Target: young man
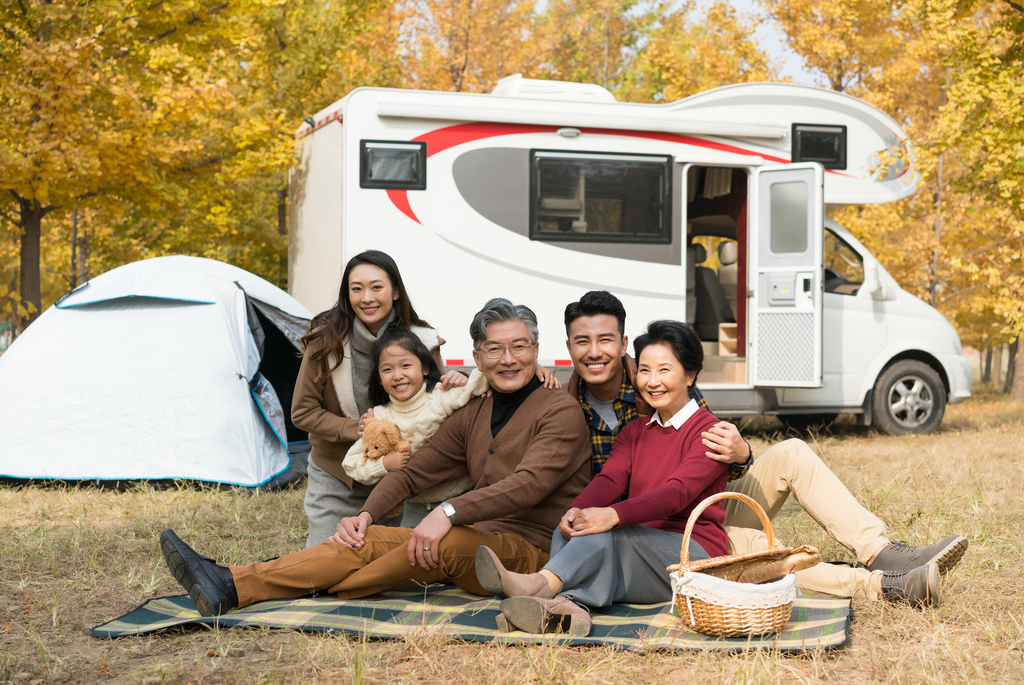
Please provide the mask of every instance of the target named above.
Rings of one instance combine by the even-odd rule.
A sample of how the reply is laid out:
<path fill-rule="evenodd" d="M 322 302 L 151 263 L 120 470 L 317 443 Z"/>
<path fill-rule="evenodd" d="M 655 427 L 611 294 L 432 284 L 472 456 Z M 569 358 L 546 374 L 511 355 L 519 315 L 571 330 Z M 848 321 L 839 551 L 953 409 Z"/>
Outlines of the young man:
<path fill-rule="evenodd" d="M 769 449 L 756 460 L 734 424 L 721 421 L 703 435 L 709 458 L 730 464 L 728 490 L 745 494 L 756 500 L 773 519 L 792 492 L 801 505 L 830 535 L 852 552 L 867 569 L 822 564 L 797 573 L 799 585 L 807 591 L 843 597 L 855 595 L 937 605 L 939 598 L 939 576 L 957 563 L 967 549 L 967 539 L 956 534 L 924 549 L 888 542 L 884 524 L 861 505 L 813 451 L 802 440 L 788 440 Z M 580 402 L 590 431 L 594 473 L 600 471 L 622 426 L 639 417 L 651 415 L 650 409 L 634 389 L 635 363 L 626 352 L 628 342 L 624 333 L 625 311 L 621 301 L 606 291 L 591 291 L 565 308 L 567 347 L 575 369 L 565 389 Z M 736 500 L 726 501 L 726 526 L 733 554 L 741 554 L 767 549 L 767 538 L 755 513 Z M 708 406 L 695 385 L 691 395 L 704 407 Z"/>
<path fill-rule="evenodd" d="M 491 397 L 475 399 L 451 416 L 403 468 L 389 473 L 375 487 L 358 516 L 342 519 L 330 541 L 271 561 L 226 569 L 192 550 L 169 529 L 161 533 L 161 547 L 169 568 L 203 615 L 216 615 L 266 599 L 297 597 L 325 589 L 347 599 L 434 583 L 454 583 L 478 595 L 487 595 L 474 573 L 477 547 L 489 546 L 507 567 L 526 573 L 537 572 L 547 561 L 552 535 L 566 509 L 591 479 L 590 448 L 579 405 L 562 392 L 537 391 L 537 322 L 530 308 L 494 298 L 474 318 L 470 330 L 474 343 L 474 359 L 491 386 Z M 412 495 L 468 474 L 477 487 L 436 507 L 414 530 L 371 525 Z"/>

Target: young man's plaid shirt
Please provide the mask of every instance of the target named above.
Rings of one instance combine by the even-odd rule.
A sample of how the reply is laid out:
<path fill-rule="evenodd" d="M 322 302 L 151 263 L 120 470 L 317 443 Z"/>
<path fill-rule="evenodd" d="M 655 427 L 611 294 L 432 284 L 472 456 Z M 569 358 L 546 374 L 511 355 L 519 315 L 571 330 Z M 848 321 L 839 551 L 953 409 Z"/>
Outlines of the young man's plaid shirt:
<path fill-rule="evenodd" d="M 583 380 L 579 378 L 578 397 L 586 418 L 592 444 L 592 462 L 594 475 L 598 474 L 607 460 L 616 437 L 622 428 L 630 422 L 638 418 L 635 403 L 635 391 L 624 368 L 622 375 L 622 382 L 617 396 L 613 401 L 613 408 L 619 423 L 613 430 L 590 404 Z M 749 458 L 745 464 L 729 464 L 728 480 L 734 480 L 745 475 L 753 460 Z M 705 398 L 697 387 L 693 386 L 690 390 L 690 398 L 696 401 L 700 407 L 711 411 Z"/>

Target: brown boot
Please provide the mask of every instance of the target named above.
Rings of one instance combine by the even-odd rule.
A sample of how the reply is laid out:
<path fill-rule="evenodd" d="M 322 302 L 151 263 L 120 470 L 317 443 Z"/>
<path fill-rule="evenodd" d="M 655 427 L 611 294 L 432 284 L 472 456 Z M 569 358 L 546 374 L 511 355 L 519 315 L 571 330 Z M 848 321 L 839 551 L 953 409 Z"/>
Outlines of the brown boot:
<path fill-rule="evenodd" d="M 476 573 L 479 582 L 485 589 L 501 599 L 512 597 L 536 597 L 548 599 L 553 597 L 546 578 L 541 573 L 525 574 L 519 574 L 508 571 L 504 568 L 496 554 L 485 545 L 477 548 L 475 563 Z"/>
<path fill-rule="evenodd" d="M 515 625 L 522 631 L 532 633 L 541 633 L 564 632 L 573 637 L 584 637 L 589 635 L 592 623 L 589 612 L 581 606 L 564 597 L 559 597 L 552 599 L 543 599 L 535 597 L 516 597 L 501 601 L 501 611 L 507 622 Z"/>

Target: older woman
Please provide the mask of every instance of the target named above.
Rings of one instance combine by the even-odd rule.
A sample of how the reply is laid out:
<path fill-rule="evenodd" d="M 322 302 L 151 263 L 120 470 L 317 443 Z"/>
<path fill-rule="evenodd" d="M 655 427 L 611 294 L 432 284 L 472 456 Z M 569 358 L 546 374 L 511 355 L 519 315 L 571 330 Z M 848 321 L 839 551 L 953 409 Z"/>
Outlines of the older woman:
<path fill-rule="evenodd" d="M 727 465 L 706 458 L 701 436 L 718 420 L 689 397 L 689 390 L 703 366 L 703 348 L 695 333 L 685 323 L 657 320 L 633 343 L 638 361 L 637 388 L 655 411 L 652 419 L 633 421 L 619 433 L 605 467 L 571 505 L 553 536 L 550 560 L 538 574 L 515 574 L 504 569 L 496 555 L 486 547 L 478 548 L 476 558 L 477 577 L 483 587 L 506 600 L 500 605 L 507 620 L 524 631 L 543 632 L 567 625 L 570 635 L 588 635 L 591 623 L 587 607 L 601 607 L 617 602 L 655 603 L 671 599 L 671 587 L 666 567 L 678 560 L 687 518 L 700 501 L 725 489 Z M 723 527 L 724 507 L 718 502 L 705 510 L 697 520 L 689 544 L 690 560 L 728 554 L 728 538 Z"/>

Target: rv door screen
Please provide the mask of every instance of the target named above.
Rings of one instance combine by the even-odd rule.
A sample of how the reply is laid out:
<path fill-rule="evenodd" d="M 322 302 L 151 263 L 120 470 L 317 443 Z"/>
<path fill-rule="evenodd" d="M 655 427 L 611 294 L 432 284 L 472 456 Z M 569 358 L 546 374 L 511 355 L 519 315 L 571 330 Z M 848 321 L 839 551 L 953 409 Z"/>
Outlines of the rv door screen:
<path fill-rule="evenodd" d="M 758 221 L 751 232 L 750 256 L 753 292 L 748 298 L 750 379 L 754 385 L 784 387 L 822 387 L 823 221 L 823 169 L 818 163 L 801 163 L 779 168 L 754 170 Z"/>

